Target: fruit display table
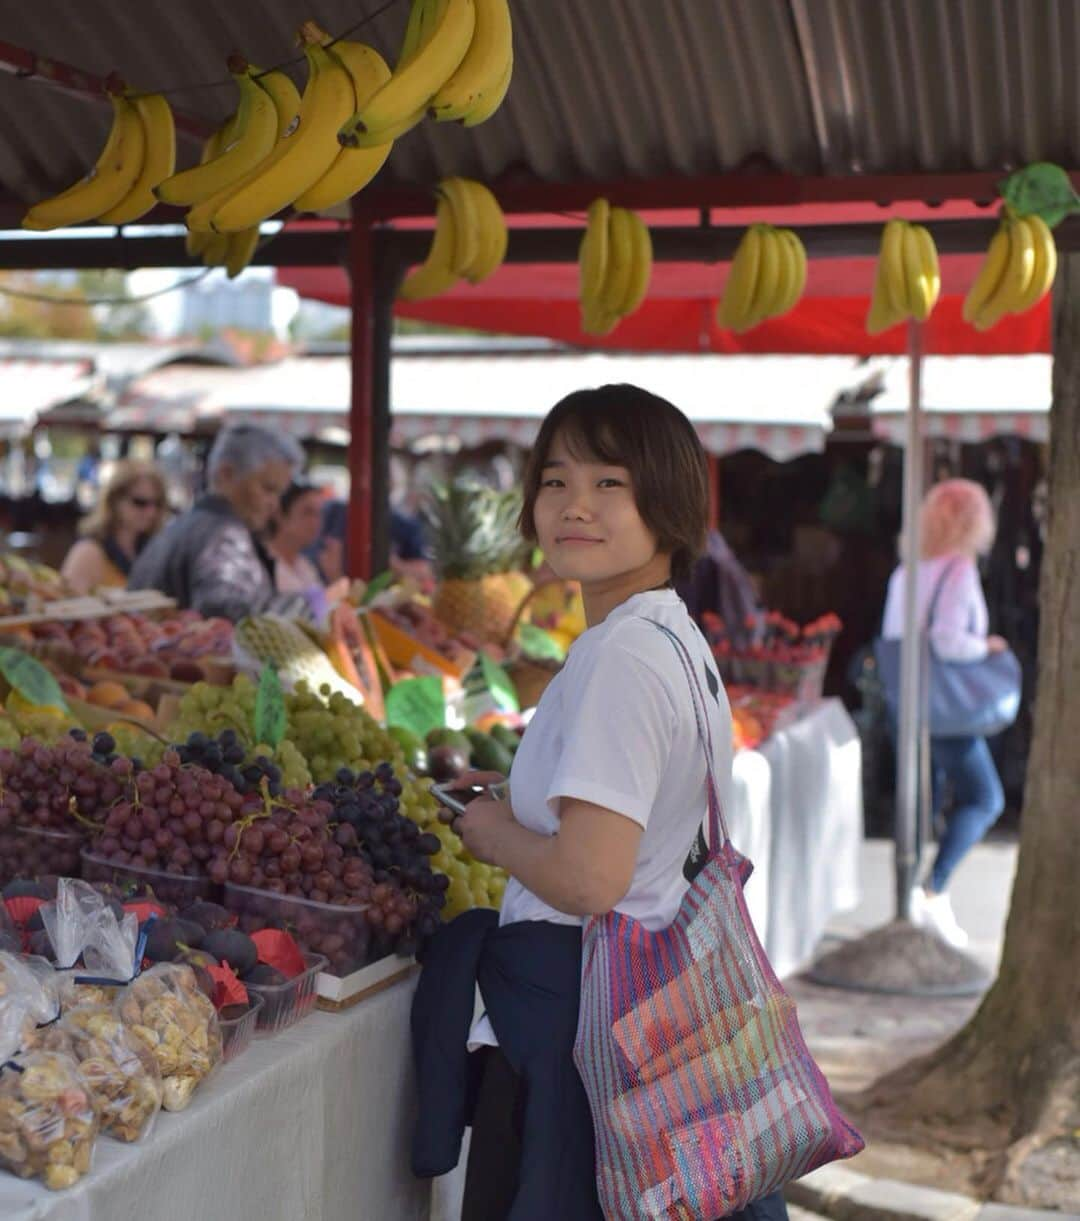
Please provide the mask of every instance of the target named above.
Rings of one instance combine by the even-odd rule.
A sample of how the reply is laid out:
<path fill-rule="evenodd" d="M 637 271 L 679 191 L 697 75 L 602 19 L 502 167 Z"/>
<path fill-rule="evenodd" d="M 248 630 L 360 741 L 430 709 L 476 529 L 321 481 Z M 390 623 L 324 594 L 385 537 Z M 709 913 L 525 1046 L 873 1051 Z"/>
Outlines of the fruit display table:
<path fill-rule="evenodd" d="M 253 1043 L 242 1056 L 217 1071 L 183 1113 L 158 1115 L 150 1135 L 142 1144 L 126 1145 L 105 1138 L 97 1141 L 92 1172 L 71 1190 L 54 1194 L 38 1183 L 0 1174 L 0 1216 L 6 1221 L 158 1221 L 186 1218 L 257 1218 L 261 1221 L 428 1221 L 430 1185 L 412 1179 L 408 1165 L 413 1088 L 408 1028 L 413 981 L 409 978 L 341 1013 L 313 1013 L 294 1027 Z"/>

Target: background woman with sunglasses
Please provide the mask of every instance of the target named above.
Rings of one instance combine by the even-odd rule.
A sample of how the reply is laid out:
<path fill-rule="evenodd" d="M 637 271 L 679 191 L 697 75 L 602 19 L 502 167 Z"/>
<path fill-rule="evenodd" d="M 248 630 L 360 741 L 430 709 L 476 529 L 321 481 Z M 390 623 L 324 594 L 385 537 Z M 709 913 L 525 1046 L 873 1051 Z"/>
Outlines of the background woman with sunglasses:
<path fill-rule="evenodd" d="M 160 471 L 152 464 L 125 460 L 115 466 L 96 508 L 80 525 L 81 538 L 69 550 L 60 572 L 75 593 L 84 594 L 103 586 L 123 587 L 136 557 L 149 540 L 163 526 L 168 507 L 166 484 Z"/>

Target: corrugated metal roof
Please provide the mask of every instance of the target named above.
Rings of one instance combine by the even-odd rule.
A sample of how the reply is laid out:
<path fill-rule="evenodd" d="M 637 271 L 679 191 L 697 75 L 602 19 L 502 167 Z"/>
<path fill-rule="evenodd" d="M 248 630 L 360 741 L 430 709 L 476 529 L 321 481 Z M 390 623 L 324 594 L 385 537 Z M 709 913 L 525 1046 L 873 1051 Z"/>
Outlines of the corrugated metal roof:
<path fill-rule="evenodd" d="M 1070 0 L 515 0 L 515 77 L 507 102 L 493 120 L 475 131 L 426 123 L 399 141 L 380 182 L 423 185 L 453 171 L 490 179 L 516 169 L 545 180 L 645 178 L 715 174 L 748 164 L 799 173 L 992 171 L 1025 161 L 1050 158 L 1072 169 L 1080 164 L 1080 5 Z M 224 57 L 235 48 L 265 66 L 291 55 L 293 30 L 308 16 L 336 33 L 358 21 L 356 0 L 275 0 L 215 5 L 174 0 L 51 0 L 43 4 L 5 5 L 0 17 L 0 39 L 101 75 L 115 69 L 141 89 L 191 85 L 170 95 L 179 110 L 218 123 L 232 105 L 232 87 L 196 88 L 223 76 Z M 0 185 L 8 195 L 28 202 L 67 184 L 85 170 L 104 138 L 108 110 L 11 76 L 0 77 Z M 357 34 L 392 57 L 406 19 L 407 0 L 400 0 Z M 194 157 L 194 141 L 183 139 L 184 156 Z"/>

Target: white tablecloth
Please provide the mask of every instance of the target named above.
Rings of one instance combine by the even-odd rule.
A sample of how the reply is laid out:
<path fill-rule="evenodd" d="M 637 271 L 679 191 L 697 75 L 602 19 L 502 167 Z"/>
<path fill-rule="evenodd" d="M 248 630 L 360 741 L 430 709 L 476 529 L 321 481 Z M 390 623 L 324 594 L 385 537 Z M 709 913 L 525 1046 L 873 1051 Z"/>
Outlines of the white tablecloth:
<path fill-rule="evenodd" d="M 202 1087 L 188 1110 L 176 1115 L 161 1114 L 147 1141 L 132 1147 L 99 1137 L 92 1171 L 76 1188 L 60 1194 L 0 1173 L 0 1217 L 5 1221 L 370 1221 L 428 1221 L 430 1185 L 413 1179 L 408 1168 L 413 1091 L 408 1010 L 416 981 L 409 978 L 341 1013 L 314 1013 L 289 1030 L 259 1040 Z"/>
<path fill-rule="evenodd" d="M 735 807 L 728 816 L 733 844 L 754 862 L 755 872 L 747 886 L 748 906 L 774 969 L 781 978 L 807 965 L 832 914 L 855 907 L 859 901 L 858 854 L 863 835 L 861 751 L 856 727 L 839 700 L 825 700 L 794 723 L 776 733 L 756 751 L 742 751 L 735 757 Z"/>

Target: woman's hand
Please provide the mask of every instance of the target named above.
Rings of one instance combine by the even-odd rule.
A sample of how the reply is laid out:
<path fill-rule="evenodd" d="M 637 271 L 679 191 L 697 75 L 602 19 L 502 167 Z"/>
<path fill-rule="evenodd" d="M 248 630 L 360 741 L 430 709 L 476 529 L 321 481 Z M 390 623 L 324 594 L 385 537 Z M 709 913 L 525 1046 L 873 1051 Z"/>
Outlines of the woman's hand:
<path fill-rule="evenodd" d="M 499 850 L 505 830 L 516 823 L 509 802 L 480 797 L 470 803 L 463 814 L 455 820 L 453 826 L 471 855 L 480 862 L 491 865 L 499 865 Z M 475 775 L 499 775 L 496 773 L 471 773 Z"/>
<path fill-rule="evenodd" d="M 989 635 L 986 642 L 989 654 L 996 654 L 1004 652 L 1008 649 L 1008 642 L 1002 637 L 998 635 Z"/>

